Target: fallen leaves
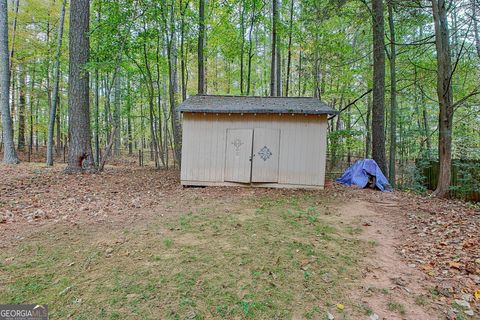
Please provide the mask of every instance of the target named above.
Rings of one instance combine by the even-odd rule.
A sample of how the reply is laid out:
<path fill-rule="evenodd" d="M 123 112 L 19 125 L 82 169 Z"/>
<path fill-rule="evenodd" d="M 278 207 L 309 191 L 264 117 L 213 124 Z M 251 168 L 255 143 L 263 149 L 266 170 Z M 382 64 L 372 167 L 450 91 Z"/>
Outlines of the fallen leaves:
<path fill-rule="evenodd" d="M 460 270 L 462 269 L 462 265 L 460 263 L 452 261 L 449 261 L 448 264 L 449 267 L 455 269 Z"/>
<path fill-rule="evenodd" d="M 391 217 L 391 221 L 399 231 L 401 245 L 397 248 L 400 255 L 405 259 L 408 266 L 419 269 L 427 275 L 432 283 L 428 289 L 433 290 L 439 294 L 434 296 L 439 304 L 448 306 L 454 303 L 454 299 L 462 299 L 462 294 L 469 293 L 475 297 L 476 303 L 471 303 L 471 310 L 480 313 L 479 293 L 475 294 L 480 286 L 480 211 L 478 205 L 471 205 L 458 200 L 432 198 L 399 191 L 387 195 L 376 192 L 350 193 L 352 198 L 360 196 L 384 212 L 386 217 Z M 455 313 L 451 315 L 456 317 Z"/>

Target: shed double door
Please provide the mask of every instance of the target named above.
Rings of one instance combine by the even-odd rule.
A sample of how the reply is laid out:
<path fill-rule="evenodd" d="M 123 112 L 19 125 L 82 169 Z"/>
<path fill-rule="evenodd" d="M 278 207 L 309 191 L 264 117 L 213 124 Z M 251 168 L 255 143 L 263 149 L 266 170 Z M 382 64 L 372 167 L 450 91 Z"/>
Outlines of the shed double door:
<path fill-rule="evenodd" d="M 278 182 L 279 155 L 280 139 L 280 131 L 276 129 L 254 128 L 256 129 L 227 129 L 226 136 L 226 151 L 224 176 L 224 180 L 230 182 L 248 183 L 252 182 L 259 183 L 271 183 Z"/>

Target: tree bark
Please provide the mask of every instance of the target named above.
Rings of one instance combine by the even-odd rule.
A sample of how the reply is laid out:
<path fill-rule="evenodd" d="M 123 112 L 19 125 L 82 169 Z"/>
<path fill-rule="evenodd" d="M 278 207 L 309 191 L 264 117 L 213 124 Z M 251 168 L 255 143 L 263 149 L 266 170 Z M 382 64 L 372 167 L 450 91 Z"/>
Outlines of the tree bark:
<path fill-rule="evenodd" d="M 180 0 L 180 7 L 181 13 L 180 11 L 181 19 L 180 26 L 181 30 L 180 39 L 180 49 L 181 67 L 181 71 L 182 93 L 182 101 L 186 100 L 187 94 L 186 68 L 187 66 L 185 52 L 185 12 L 189 5 L 189 0 L 186 0 L 184 5 L 182 0 Z"/>
<path fill-rule="evenodd" d="M 131 87 L 130 88 L 131 82 L 129 77 L 127 80 L 127 138 L 128 152 L 129 156 L 133 156 L 133 135 L 131 115 L 132 105 L 132 101 L 130 93 Z"/>
<path fill-rule="evenodd" d="M 241 8 L 240 9 L 240 35 L 241 39 L 240 50 L 240 94 L 243 95 L 244 93 L 244 64 L 245 42 L 245 17 L 244 19 L 245 11 L 245 7 L 246 5 L 245 0 L 241 0 L 240 3 Z"/>
<path fill-rule="evenodd" d="M 167 34 L 167 39 L 168 43 L 167 47 L 169 78 L 169 80 L 170 114 L 173 136 L 173 144 L 175 155 L 175 159 L 180 168 L 181 164 L 181 150 L 182 134 L 180 114 L 177 110 L 177 96 L 178 92 L 177 75 L 177 54 L 175 28 L 173 7 L 172 5 L 170 15 L 170 24 L 169 28 L 170 32 L 169 37 Z M 204 18 L 202 18 L 201 24 L 204 24 Z M 200 1 L 204 3 L 204 0 Z"/>
<path fill-rule="evenodd" d="M 12 121 L 10 113 L 9 95 L 10 85 L 10 68 L 8 44 L 8 7 L 7 0 L 0 0 L 0 77 L 0 104 L 2 116 L 3 139 L 4 147 L 4 155 L 3 162 L 7 164 L 17 164 L 19 161 L 14 146 Z"/>
<path fill-rule="evenodd" d="M 114 81 L 114 115 L 113 113 L 114 126 L 116 127 L 115 134 L 113 137 L 114 141 L 113 148 L 113 154 L 118 157 L 120 154 L 121 141 L 120 137 L 121 133 L 121 75 L 117 74 Z"/>
<path fill-rule="evenodd" d="M 256 15 L 256 8 L 255 1 L 253 1 L 252 4 L 252 10 L 250 23 L 249 36 L 249 41 L 248 58 L 247 83 L 247 87 L 246 96 L 250 95 L 251 89 L 251 82 L 252 60 L 254 55 L 253 52 L 253 42 L 252 35 L 254 27 Z"/>
<path fill-rule="evenodd" d="M 454 108 L 453 108 L 452 77 L 451 56 L 447 15 L 446 0 L 432 0 L 432 10 L 434 23 L 437 55 L 437 93 L 439 104 L 439 143 L 438 147 L 439 161 L 439 177 L 437 187 L 433 195 L 439 197 L 444 197 L 448 196 L 451 177 L 452 137 L 452 129 Z"/>
<path fill-rule="evenodd" d="M 289 35 L 288 46 L 287 66 L 286 75 L 286 77 L 285 96 L 289 97 L 289 90 L 291 74 L 290 75 L 291 65 L 291 61 L 292 51 L 291 53 L 292 45 L 293 25 L 294 2 L 294 0 L 291 0 L 290 15 Z"/>
<path fill-rule="evenodd" d="M 10 71 L 12 71 L 13 65 L 13 59 L 15 47 L 15 41 L 17 25 L 18 16 L 19 6 L 19 0 L 15 0 L 14 5 L 14 14 L 12 30 L 12 37 L 11 42 L 12 40 L 12 45 L 10 51 L 10 56 L 9 65 Z"/>
<path fill-rule="evenodd" d="M 367 103 L 366 124 L 366 131 L 365 152 L 365 158 L 370 158 L 372 142 L 371 126 L 371 122 L 372 102 L 372 95 L 368 94 L 367 99 Z"/>
<path fill-rule="evenodd" d="M 271 38 L 272 36 L 271 55 L 271 59 L 270 82 L 270 96 L 278 96 L 277 89 L 277 73 L 276 69 L 278 65 L 276 61 L 277 55 L 277 31 L 278 9 L 278 0 L 273 0 L 272 11 L 272 33 Z"/>
<path fill-rule="evenodd" d="M 480 18 L 477 15 L 478 6 L 477 4 L 477 0 L 471 0 L 472 4 L 472 12 L 473 26 L 475 41 L 476 48 L 477 52 L 477 55 L 480 59 L 480 34 L 478 28 L 478 21 L 476 21 Z"/>
<path fill-rule="evenodd" d="M 23 66 L 19 66 L 19 92 L 18 115 L 18 147 L 17 145 L 18 150 L 24 151 L 26 143 L 25 136 L 25 123 L 26 123 L 25 119 L 26 103 L 26 95 L 25 70 L 23 70 Z"/>
<path fill-rule="evenodd" d="M 392 187 L 395 187 L 396 175 L 396 129 L 397 107 L 396 70 L 396 37 L 394 21 L 394 5 L 392 0 L 388 0 L 387 4 L 388 8 L 388 16 L 390 35 L 390 84 L 391 88 L 390 95 L 390 136 L 389 159 L 389 180 Z"/>
<path fill-rule="evenodd" d="M 205 24 L 205 0 L 199 0 L 199 25 L 198 48 L 197 52 L 198 56 L 198 94 L 202 95 L 206 93 L 205 90 L 205 72 L 204 59 L 204 55 L 203 50 L 204 52 Z"/>
<path fill-rule="evenodd" d="M 372 0 L 373 28 L 373 54 L 374 58 L 373 75 L 373 95 L 372 118 L 372 156 L 382 171 L 386 173 L 385 137 L 385 96 L 385 72 L 384 29 L 384 7 L 383 0 Z"/>
<path fill-rule="evenodd" d="M 89 95 L 89 75 L 85 68 L 89 58 L 89 0 L 72 0 L 70 4 L 69 45 L 69 78 L 68 101 L 69 113 L 68 117 L 69 127 L 69 137 L 68 164 L 65 170 L 68 173 L 89 171 L 94 169 L 94 164 L 91 145 Z"/>
<path fill-rule="evenodd" d="M 54 75 L 53 93 L 52 100 L 50 108 L 50 116 L 49 121 L 48 132 L 46 164 L 48 166 L 53 166 L 53 139 L 54 133 L 55 117 L 59 115 L 57 115 L 57 109 L 59 90 L 60 61 L 63 32 L 65 12 L 66 0 L 64 0 L 62 6 L 59 24 L 58 29 L 57 42 L 56 55 L 54 65 Z"/>
<path fill-rule="evenodd" d="M 29 126 L 30 124 L 29 131 L 29 150 L 30 154 L 31 154 L 33 150 L 34 134 L 34 108 L 33 110 L 34 102 L 35 93 L 34 95 L 35 84 L 36 68 L 35 61 L 33 64 L 32 70 L 30 73 L 30 81 L 29 104 L 30 121 Z"/>
<path fill-rule="evenodd" d="M 100 115 L 99 108 L 100 86 L 98 66 L 100 62 L 97 54 L 94 76 L 95 87 L 94 110 L 94 144 L 95 150 L 94 159 L 95 165 L 99 166 L 98 165 L 100 161 L 100 136 L 99 119 Z M 98 7 L 96 15 L 96 21 L 97 27 L 100 23 L 101 17 L 101 9 L 102 1 L 99 1 Z M 97 53 L 99 52 L 100 47 L 100 43 L 97 41 Z"/>

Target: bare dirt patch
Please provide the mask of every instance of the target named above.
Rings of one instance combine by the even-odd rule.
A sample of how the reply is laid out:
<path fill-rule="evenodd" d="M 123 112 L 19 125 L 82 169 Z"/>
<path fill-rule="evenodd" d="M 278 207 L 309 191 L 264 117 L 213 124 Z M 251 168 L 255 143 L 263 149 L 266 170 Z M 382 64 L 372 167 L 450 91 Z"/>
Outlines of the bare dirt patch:
<path fill-rule="evenodd" d="M 390 194 L 384 194 L 367 190 L 356 190 L 356 198 L 367 203 L 367 208 L 376 213 L 376 218 L 371 220 L 371 226 L 378 226 L 379 233 L 392 252 L 382 252 L 382 241 L 378 240 L 380 262 L 392 254 L 397 256 L 398 268 L 388 269 L 399 272 L 401 280 L 398 282 L 398 275 L 393 278 L 392 284 L 397 289 L 407 286 L 410 290 L 406 296 L 413 298 L 416 305 L 428 306 L 428 310 L 437 310 L 437 316 L 430 318 L 467 319 L 477 319 L 480 311 L 480 299 L 475 299 L 475 293 L 480 293 L 480 211 L 478 206 L 460 201 L 431 198 L 398 191 Z"/>

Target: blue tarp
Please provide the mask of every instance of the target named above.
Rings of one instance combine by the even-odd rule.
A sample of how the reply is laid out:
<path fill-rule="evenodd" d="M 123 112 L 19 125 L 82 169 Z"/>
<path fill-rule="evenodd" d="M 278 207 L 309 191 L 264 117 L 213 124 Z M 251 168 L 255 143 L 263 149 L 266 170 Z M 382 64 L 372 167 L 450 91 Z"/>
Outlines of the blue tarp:
<path fill-rule="evenodd" d="M 375 184 L 378 189 L 384 192 L 391 192 L 391 187 L 388 181 L 375 161 L 371 159 L 364 159 L 357 161 L 347 169 L 341 177 L 336 180 L 336 181 L 348 186 L 354 185 L 362 188 L 366 187 L 369 181 L 369 175 L 375 177 Z"/>

